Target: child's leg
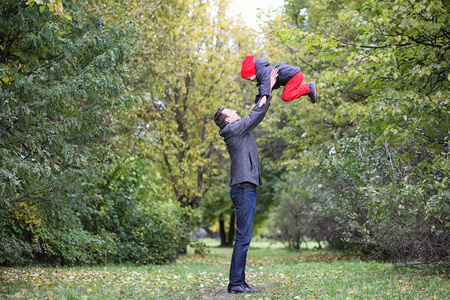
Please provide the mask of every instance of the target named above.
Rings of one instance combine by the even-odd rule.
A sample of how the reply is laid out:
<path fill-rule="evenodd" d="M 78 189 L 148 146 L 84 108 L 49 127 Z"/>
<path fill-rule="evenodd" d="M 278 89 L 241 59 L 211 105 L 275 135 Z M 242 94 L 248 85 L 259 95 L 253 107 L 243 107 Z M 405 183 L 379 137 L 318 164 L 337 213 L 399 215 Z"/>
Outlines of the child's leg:
<path fill-rule="evenodd" d="M 292 77 L 285 86 L 285 87 L 281 96 L 282 101 L 291 101 L 298 98 L 302 96 L 308 95 L 310 91 L 307 83 L 303 84 L 302 83 L 303 79 L 303 75 L 301 71 L 300 71 Z"/>

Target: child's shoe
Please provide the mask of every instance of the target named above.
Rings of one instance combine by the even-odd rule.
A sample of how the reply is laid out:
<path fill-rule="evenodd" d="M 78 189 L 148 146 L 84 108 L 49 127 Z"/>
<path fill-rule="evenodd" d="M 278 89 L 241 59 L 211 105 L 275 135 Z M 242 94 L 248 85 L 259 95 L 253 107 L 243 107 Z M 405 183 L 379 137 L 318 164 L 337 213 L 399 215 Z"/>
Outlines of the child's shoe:
<path fill-rule="evenodd" d="M 308 86 L 310 91 L 308 95 L 312 104 L 316 103 L 316 102 L 318 98 L 318 94 L 316 84 L 315 82 L 311 82 L 307 84 L 309 85 Z"/>

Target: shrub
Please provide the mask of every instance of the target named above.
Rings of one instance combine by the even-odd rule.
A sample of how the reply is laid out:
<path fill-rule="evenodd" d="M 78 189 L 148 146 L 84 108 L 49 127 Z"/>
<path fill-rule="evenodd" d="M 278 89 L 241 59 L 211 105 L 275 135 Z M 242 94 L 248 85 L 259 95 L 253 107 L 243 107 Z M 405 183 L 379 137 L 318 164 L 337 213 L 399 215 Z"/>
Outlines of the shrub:
<path fill-rule="evenodd" d="M 334 200 L 341 212 L 346 212 L 346 217 L 349 225 L 346 235 L 350 240 L 362 246 L 377 249 L 384 257 L 393 261 L 410 265 L 423 265 L 448 268 L 450 255 L 450 222 L 450 195 L 448 191 L 448 179 L 439 172 L 428 172 L 410 160 L 405 160 L 405 156 L 410 155 L 414 148 L 407 144 L 398 143 L 380 146 L 372 142 L 374 138 L 368 130 L 360 130 L 355 137 L 342 138 L 342 150 L 334 155 L 328 166 L 324 168 L 324 175 L 330 189 L 334 191 Z"/>
<path fill-rule="evenodd" d="M 182 243 L 182 237 L 186 235 L 184 228 L 180 222 L 182 211 L 176 203 L 172 203 L 160 195 L 162 186 L 159 182 L 148 175 L 150 162 L 133 156 L 125 162 L 117 166 L 116 170 L 111 173 L 112 178 L 108 179 L 109 184 L 102 187 L 102 200 L 96 204 L 96 211 L 92 217 L 84 220 L 85 226 L 97 234 L 102 235 L 109 234 L 113 241 L 114 251 L 109 257 L 112 262 L 130 262 L 142 264 L 160 264 L 172 262 L 178 257 L 178 251 Z"/>

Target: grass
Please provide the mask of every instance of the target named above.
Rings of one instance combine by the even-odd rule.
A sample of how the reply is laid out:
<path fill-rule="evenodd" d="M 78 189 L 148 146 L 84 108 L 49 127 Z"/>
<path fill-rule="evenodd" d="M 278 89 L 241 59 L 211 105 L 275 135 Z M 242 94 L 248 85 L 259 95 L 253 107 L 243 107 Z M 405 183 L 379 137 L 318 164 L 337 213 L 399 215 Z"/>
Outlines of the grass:
<path fill-rule="evenodd" d="M 205 239 L 211 253 L 203 258 L 193 254 L 192 250 L 173 264 L 161 266 L 114 265 L 55 268 L 40 267 L 12 268 L 0 268 L 0 299 L 65 299 L 69 300 L 88 299 L 425 299 L 430 300 L 450 299 L 450 282 L 447 276 L 430 274 L 418 271 L 403 269 L 397 270 L 390 264 L 374 262 L 363 262 L 341 254 L 324 251 L 308 250 L 293 252 L 284 249 L 280 243 L 272 243 L 265 241 L 253 241 L 248 254 L 247 271 L 247 281 L 254 287 L 260 289 L 259 293 L 252 294 L 228 295 L 226 290 L 231 253 L 232 249 L 218 248 L 218 241 Z"/>

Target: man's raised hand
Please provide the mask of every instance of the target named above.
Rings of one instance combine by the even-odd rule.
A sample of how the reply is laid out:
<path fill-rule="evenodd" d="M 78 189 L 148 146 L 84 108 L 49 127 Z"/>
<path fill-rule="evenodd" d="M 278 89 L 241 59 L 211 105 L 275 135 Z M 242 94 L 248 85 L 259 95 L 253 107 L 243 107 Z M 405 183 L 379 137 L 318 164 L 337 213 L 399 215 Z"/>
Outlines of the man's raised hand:
<path fill-rule="evenodd" d="M 259 107 L 262 107 L 266 102 L 266 96 L 264 96 L 260 99 L 259 103 Z"/>
<path fill-rule="evenodd" d="M 279 69 L 275 68 L 271 71 L 270 76 L 270 91 L 271 93 L 274 85 L 275 85 L 278 74 L 278 70 Z M 259 103 L 259 107 L 262 107 L 266 102 L 266 96 L 264 96 L 260 99 Z"/>
<path fill-rule="evenodd" d="M 279 69 L 275 68 L 271 71 L 270 76 L 270 91 L 271 93 L 274 85 L 275 85 L 278 74 L 278 70 Z"/>

